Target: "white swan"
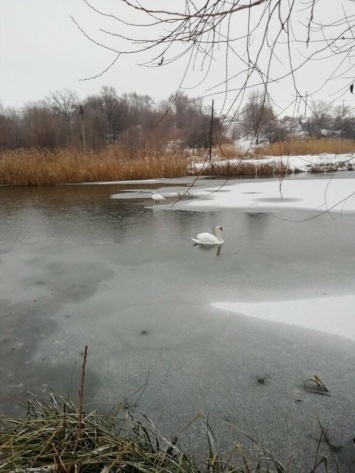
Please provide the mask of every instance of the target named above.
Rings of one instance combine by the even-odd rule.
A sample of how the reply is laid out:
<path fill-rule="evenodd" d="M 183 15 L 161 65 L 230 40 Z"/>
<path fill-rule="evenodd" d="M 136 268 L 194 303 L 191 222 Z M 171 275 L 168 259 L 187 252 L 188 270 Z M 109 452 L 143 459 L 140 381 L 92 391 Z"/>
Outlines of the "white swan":
<path fill-rule="evenodd" d="M 196 239 L 194 238 L 190 238 L 196 243 L 202 245 L 220 245 L 224 243 L 224 242 L 221 236 L 221 233 L 223 230 L 222 226 L 217 226 L 215 229 L 215 235 L 205 232 L 207 233 L 201 233 L 197 235 Z"/>
<path fill-rule="evenodd" d="M 178 191 L 176 194 L 178 198 L 181 198 L 186 197 L 188 199 L 193 197 L 193 193 L 192 191 L 188 191 L 180 192 Z"/>
<path fill-rule="evenodd" d="M 151 198 L 156 202 L 162 201 L 167 199 L 164 198 L 164 197 L 158 194 L 154 191 L 152 191 L 152 195 Z"/>

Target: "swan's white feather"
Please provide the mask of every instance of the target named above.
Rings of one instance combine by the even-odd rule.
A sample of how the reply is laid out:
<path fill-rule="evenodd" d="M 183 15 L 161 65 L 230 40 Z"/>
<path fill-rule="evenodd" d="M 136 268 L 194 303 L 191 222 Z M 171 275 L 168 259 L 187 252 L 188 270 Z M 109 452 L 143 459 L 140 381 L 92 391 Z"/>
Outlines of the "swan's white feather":
<path fill-rule="evenodd" d="M 166 200 L 165 197 L 164 197 L 159 194 L 158 194 L 154 191 L 152 191 L 152 195 L 151 197 L 154 201 L 158 202 L 159 201 Z"/>
<path fill-rule="evenodd" d="M 217 226 L 215 232 L 216 230 L 216 236 L 212 234 L 207 232 L 198 234 L 196 238 L 191 238 L 195 243 L 203 245 L 210 245 L 223 244 L 224 242 L 222 238 L 220 233 L 222 229 L 220 226 Z"/>

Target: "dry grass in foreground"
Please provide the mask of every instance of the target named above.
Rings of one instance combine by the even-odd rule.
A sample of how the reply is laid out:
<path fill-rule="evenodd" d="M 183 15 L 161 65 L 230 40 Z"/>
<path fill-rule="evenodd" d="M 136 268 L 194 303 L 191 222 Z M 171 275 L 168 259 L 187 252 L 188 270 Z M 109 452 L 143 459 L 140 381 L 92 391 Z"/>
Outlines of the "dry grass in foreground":
<path fill-rule="evenodd" d="M 65 473 L 84 472 L 97 473 L 120 472 L 135 473 L 166 472 L 187 473 L 232 471 L 238 473 L 264 471 L 279 473 L 286 473 L 284 467 L 271 456 L 269 452 L 258 444 L 259 456 L 254 462 L 247 459 L 240 446 L 236 446 L 227 460 L 222 460 L 217 453 L 212 431 L 207 427 L 209 454 L 204 465 L 197 466 L 193 458 L 185 454 L 179 446 L 177 436 L 171 442 L 157 434 L 148 418 L 140 415 L 140 421 L 127 411 L 120 417 L 122 411 L 119 407 L 104 418 L 95 411 L 89 413 L 81 412 L 67 399 L 52 393 L 49 400 L 45 401 L 35 398 L 27 404 L 26 415 L 23 419 L 0 416 L 0 471 L 15 473 L 28 472 Z M 236 462 L 233 467 L 231 461 Z"/>
<path fill-rule="evenodd" d="M 167 473 L 220 473 L 224 472 L 243 473 L 288 473 L 283 465 L 278 461 L 257 441 L 247 434 L 243 434 L 253 447 L 254 459 L 249 458 L 238 441 L 224 460 L 218 453 L 216 440 L 207 417 L 205 428 L 207 436 L 208 455 L 205 462 L 198 466 L 193 457 L 184 453 L 178 444 L 177 435 L 170 441 L 157 433 L 150 419 L 142 413 L 131 412 L 125 409 L 125 404 L 117 406 L 106 416 L 102 416 L 95 410 L 85 413 L 83 403 L 88 346 L 85 346 L 84 356 L 82 366 L 78 409 L 70 400 L 52 392 L 48 400 L 42 400 L 37 397 L 27 403 L 24 418 L 15 418 L 0 414 L 0 471 L 8 473 L 111 473 Z M 328 458 L 320 455 L 320 448 L 323 438 L 332 453 L 332 448 L 321 425 L 321 435 L 317 446 L 312 473 L 316 472 L 319 466 L 324 466 L 327 473 Z M 306 380 L 320 382 L 320 377 Z"/>
<path fill-rule="evenodd" d="M 187 157 L 176 151 L 168 153 L 163 156 L 139 152 L 136 159 L 128 159 L 120 148 L 112 146 L 100 152 L 89 151 L 85 153 L 72 149 L 56 149 L 52 150 L 24 149 L 1 152 L 0 157 L 0 185 L 24 186 L 29 185 L 50 185 L 70 183 L 149 179 L 154 178 L 169 178 L 186 176 L 188 163 Z"/>
<path fill-rule="evenodd" d="M 270 156 L 293 155 L 316 155 L 324 153 L 337 154 L 355 153 L 355 141 L 348 139 L 333 139 L 325 138 L 317 139 L 310 138 L 306 139 L 295 139 L 279 142 L 263 147 L 257 148 L 253 151 L 256 156 Z"/>
<path fill-rule="evenodd" d="M 147 417 L 140 413 L 132 413 L 120 405 L 104 417 L 95 410 L 87 413 L 67 399 L 57 394 L 51 393 L 49 399 L 43 400 L 35 397 L 24 406 L 25 414 L 23 418 L 15 418 L 0 414 L 0 471 L 8 473 L 119 473 L 161 473 L 165 472 L 178 473 L 258 473 L 285 473 L 289 471 L 259 442 L 246 434 L 240 433 L 253 447 L 252 453 L 247 453 L 238 441 L 227 455 L 219 455 L 216 440 L 207 419 L 204 423 L 207 450 L 206 459 L 198 464 L 194 457 L 184 452 L 179 445 L 177 435 L 170 441 L 155 432 L 153 424 Z M 331 446 L 322 428 L 322 432 L 317 446 L 312 473 L 320 471 L 327 473 L 331 463 L 330 458 L 334 459 Z M 321 453 L 320 445 L 325 442 L 324 447 L 331 451 L 331 458 Z"/>

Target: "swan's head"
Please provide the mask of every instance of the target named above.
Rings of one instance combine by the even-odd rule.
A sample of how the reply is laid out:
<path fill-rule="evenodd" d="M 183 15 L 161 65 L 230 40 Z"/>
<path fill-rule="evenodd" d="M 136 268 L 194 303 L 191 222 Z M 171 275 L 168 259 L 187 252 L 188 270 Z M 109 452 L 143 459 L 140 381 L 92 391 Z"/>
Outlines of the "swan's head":
<path fill-rule="evenodd" d="M 216 231 L 223 231 L 223 227 L 219 225 L 219 226 L 216 227 Z"/>

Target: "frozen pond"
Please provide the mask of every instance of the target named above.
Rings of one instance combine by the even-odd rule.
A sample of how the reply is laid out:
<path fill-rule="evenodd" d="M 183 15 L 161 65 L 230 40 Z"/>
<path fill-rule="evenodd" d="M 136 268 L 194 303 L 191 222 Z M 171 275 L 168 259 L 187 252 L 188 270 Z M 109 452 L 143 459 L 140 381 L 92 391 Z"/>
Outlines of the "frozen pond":
<path fill-rule="evenodd" d="M 159 431 L 169 436 L 179 432 L 200 412 L 208 414 L 222 448 L 231 447 L 237 438 L 227 422 L 254 436 L 295 472 L 311 470 L 320 433 L 318 417 L 338 453 L 340 464 L 349 465 L 352 459 L 349 442 L 355 435 L 355 382 L 354 371 L 355 345 L 355 254 L 354 250 L 355 216 L 350 199 L 334 212 L 312 219 L 316 214 L 333 205 L 330 201 L 325 205 L 324 188 L 329 179 L 297 178 L 285 182 L 283 200 L 279 196 L 277 179 L 262 181 L 230 181 L 216 195 L 210 192 L 224 181 L 201 179 L 194 188 L 194 197 L 172 205 L 176 191 L 186 190 L 189 179 L 151 182 L 28 188 L 0 188 L 1 330 L 0 334 L 1 378 L 0 404 L 3 410 L 10 410 L 14 399 L 22 401 L 28 397 L 28 391 L 40 394 L 52 389 L 76 398 L 84 345 L 89 347 L 85 401 L 104 410 L 126 399 L 151 417 Z M 194 246 L 191 240 L 198 232 L 209 231 L 222 224 L 225 243 L 220 249 Z M 185 430 L 182 442 L 189 451 L 199 450 L 206 440 L 201 424 Z M 304 388 L 304 382 L 318 374 L 330 390 L 330 395 L 315 394 Z M 333 179 L 340 190 L 355 189 L 355 181 L 347 173 Z M 152 188 L 168 198 L 164 204 L 155 204 L 149 196 Z M 317 195 L 304 205 L 305 188 Z M 329 200 L 339 196 L 328 193 Z"/>

